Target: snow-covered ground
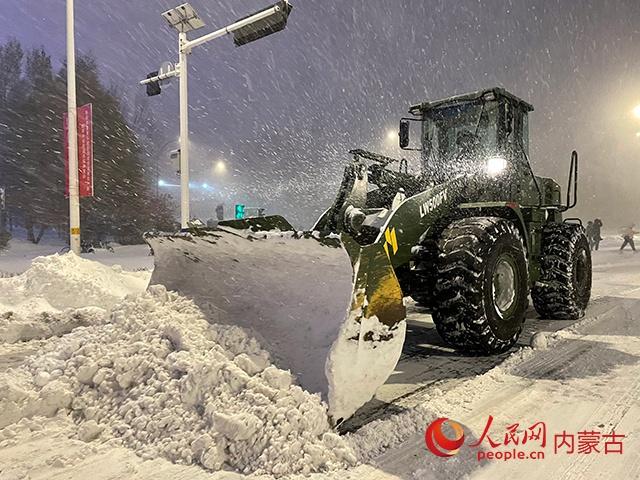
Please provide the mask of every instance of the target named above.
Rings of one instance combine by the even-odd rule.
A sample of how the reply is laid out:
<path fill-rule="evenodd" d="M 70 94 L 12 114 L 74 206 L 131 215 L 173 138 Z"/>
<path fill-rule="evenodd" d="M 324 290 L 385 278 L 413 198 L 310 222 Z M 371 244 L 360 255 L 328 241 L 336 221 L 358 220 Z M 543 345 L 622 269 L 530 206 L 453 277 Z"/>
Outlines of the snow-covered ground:
<path fill-rule="evenodd" d="M 440 343 L 428 316 L 412 309 L 407 344 L 397 369 L 370 404 L 362 408 L 342 437 L 331 432 L 321 400 L 291 384 L 291 376 L 271 365 L 261 348 L 237 329 L 208 326 L 197 308 L 189 301 L 158 287 L 145 294 L 145 272 L 128 272 L 68 255 L 38 260 L 25 274 L 0 281 L 0 478 L 157 478 L 238 479 L 249 473 L 257 479 L 313 473 L 315 479 L 512 478 L 640 478 L 640 255 L 616 252 L 618 239 L 608 237 L 594 256 L 594 301 L 581 322 L 537 320 L 531 311 L 519 350 L 497 357 L 463 357 Z M 541 421 L 548 431 L 545 460 L 478 461 L 478 452 L 510 450 L 513 445 L 493 448 L 484 439 L 479 447 L 468 446 L 481 436 L 490 415 L 494 418 L 488 436 L 502 444 L 509 426 L 519 423 L 518 433 Z M 463 424 L 466 440 L 459 453 L 449 458 L 436 457 L 424 447 L 424 431 L 428 422 L 441 415 Z M 554 435 L 564 431 L 568 434 L 594 430 L 600 435 L 623 434 L 623 454 L 604 453 L 604 437 L 599 440 L 599 453 L 554 454 Z M 527 346 L 536 332 L 536 350 Z M 530 452 L 534 441 L 520 449 Z"/>
<path fill-rule="evenodd" d="M 15 237 L 9 241 L 9 248 L 0 249 L 0 277 L 18 274 L 27 270 L 30 266 L 32 261 L 39 256 L 52 255 L 66 250 L 66 243 L 50 232 L 44 236 L 40 243 L 34 244 L 24 239 L 24 232 L 17 231 Z M 149 255 L 149 247 L 145 244 L 125 246 L 116 244 L 112 244 L 114 252 L 96 248 L 94 253 L 87 253 L 80 255 L 84 258 L 95 260 L 106 265 L 119 265 L 126 270 L 153 270 L 153 257 Z"/>

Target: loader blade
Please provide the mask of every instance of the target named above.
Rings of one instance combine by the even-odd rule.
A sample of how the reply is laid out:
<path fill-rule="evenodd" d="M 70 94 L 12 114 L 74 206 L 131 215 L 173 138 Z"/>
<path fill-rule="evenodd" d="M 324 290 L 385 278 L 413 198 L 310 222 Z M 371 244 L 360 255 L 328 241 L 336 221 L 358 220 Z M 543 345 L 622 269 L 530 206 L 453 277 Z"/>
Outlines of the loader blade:
<path fill-rule="evenodd" d="M 209 322 L 236 325 L 247 329 L 270 354 L 275 364 L 292 372 L 301 386 L 310 392 L 318 392 L 329 404 L 329 414 L 336 423 L 347 418 L 371 398 L 392 372 L 400 355 L 405 333 L 405 314 L 400 287 L 383 249 L 378 245 L 362 247 L 346 235 L 321 238 L 317 233 L 239 230 L 228 227 L 221 227 L 215 230 L 167 235 L 146 235 L 146 239 L 154 251 L 155 265 L 150 284 L 161 284 L 193 300 L 203 311 Z"/>

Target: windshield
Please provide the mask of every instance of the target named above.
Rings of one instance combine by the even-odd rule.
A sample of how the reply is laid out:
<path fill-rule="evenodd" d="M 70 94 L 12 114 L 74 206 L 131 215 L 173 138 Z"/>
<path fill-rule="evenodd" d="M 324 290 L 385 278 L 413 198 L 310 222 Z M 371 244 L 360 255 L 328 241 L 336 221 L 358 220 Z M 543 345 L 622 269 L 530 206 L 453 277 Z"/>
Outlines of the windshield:
<path fill-rule="evenodd" d="M 469 102 L 457 105 L 442 107 L 426 112 L 423 128 L 425 162 L 430 169 L 436 168 L 443 173 L 463 169 L 479 155 L 485 156 L 497 151 L 497 131 L 499 107 L 498 102 Z"/>

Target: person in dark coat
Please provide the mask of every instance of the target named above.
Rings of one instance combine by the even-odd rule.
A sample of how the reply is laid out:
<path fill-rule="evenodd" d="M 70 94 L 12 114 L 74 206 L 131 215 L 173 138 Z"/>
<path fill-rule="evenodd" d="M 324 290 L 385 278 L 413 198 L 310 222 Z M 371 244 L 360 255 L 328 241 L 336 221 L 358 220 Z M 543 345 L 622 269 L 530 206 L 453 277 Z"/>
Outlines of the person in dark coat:
<path fill-rule="evenodd" d="M 592 233 L 593 239 L 592 250 L 599 250 L 599 244 L 603 239 L 601 236 L 601 230 L 603 223 L 600 218 L 596 218 L 593 223 L 593 228 Z"/>
<path fill-rule="evenodd" d="M 593 236 L 593 230 L 594 228 L 593 221 L 588 221 L 587 225 L 585 229 L 586 236 L 591 250 L 593 251 L 594 247 Z"/>
<path fill-rule="evenodd" d="M 634 240 L 634 236 L 640 232 L 635 231 L 635 224 L 631 224 L 631 225 L 627 227 L 623 227 L 621 230 L 621 235 L 623 239 L 623 243 L 620 248 L 620 252 L 622 252 L 626 245 L 630 245 L 634 253 L 636 252 Z"/>

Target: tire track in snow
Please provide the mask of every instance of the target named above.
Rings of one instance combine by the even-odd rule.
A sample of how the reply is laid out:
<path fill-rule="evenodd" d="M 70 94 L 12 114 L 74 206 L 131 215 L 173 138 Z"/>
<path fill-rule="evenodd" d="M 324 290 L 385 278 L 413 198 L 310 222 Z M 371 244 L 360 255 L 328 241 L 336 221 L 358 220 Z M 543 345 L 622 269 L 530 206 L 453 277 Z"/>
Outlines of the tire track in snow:
<path fill-rule="evenodd" d="M 640 398 L 640 377 L 621 397 L 618 391 L 612 390 L 606 402 L 596 409 L 592 413 L 589 417 L 589 421 L 585 423 L 585 430 L 591 425 L 603 424 L 606 425 L 611 425 L 611 431 L 617 431 L 623 433 L 617 428 L 626 415 L 634 404 L 634 399 Z M 562 478 L 586 478 L 586 473 L 596 460 L 601 457 L 594 454 L 572 455 L 573 462 L 563 471 Z M 639 477 L 631 475 L 627 478 L 637 478 Z"/>

